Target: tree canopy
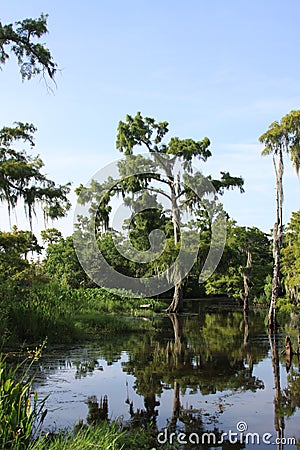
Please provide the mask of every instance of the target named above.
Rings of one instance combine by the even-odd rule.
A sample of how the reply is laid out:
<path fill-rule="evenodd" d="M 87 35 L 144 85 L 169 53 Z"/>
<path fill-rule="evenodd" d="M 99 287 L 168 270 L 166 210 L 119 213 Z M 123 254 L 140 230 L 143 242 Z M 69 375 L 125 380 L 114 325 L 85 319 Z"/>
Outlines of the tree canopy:
<path fill-rule="evenodd" d="M 0 64 L 5 64 L 9 59 L 11 54 L 15 54 L 19 66 L 22 79 L 30 80 L 35 75 L 40 73 L 45 77 L 47 76 L 53 80 L 57 69 L 57 65 L 54 61 L 50 51 L 43 43 L 35 42 L 48 32 L 47 25 L 47 20 L 48 16 L 42 13 L 39 18 L 35 19 L 29 18 L 19 21 L 14 24 L 2 24 L 0 20 Z"/>

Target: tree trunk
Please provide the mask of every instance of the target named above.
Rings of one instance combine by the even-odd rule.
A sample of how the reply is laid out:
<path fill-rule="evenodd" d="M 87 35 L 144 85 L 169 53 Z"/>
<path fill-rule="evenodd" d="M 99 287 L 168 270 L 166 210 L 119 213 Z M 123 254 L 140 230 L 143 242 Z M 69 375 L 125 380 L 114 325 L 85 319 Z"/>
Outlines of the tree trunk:
<path fill-rule="evenodd" d="M 167 310 L 167 313 L 178 313 L 182 312 L 183 308 L 183 287 L 180 274 L 180 267 L 176 267 L 177 272 L 175 275 L 175 279 L 179 278 L 179 282 L 175 284 L 174 288 L 174 292 L 172 301 Z M 174 244 L 177 245 L 179 241 L 180 237 L 180 229 L 179 225 L 180 221 L 180 214 L 176 198 L 176 187 L 174 183 L 171 188 L 172 208 L 172 214 L 174 237 Z"/>
<path fill-rule="evenodd" d="M 249 307 L 249 293 L 250 287 L 249 289 L 251 271 L 252 265 L 252 249 L 250 243 L 248 248 L 247 255 L 247 261 L 246 266 L 243 273 L 244 291 L 244 302 L 243 306 L 244 312 L 248 313 Z"/>
<path fill-rule="evenodd" d="M 167 310 L 167 313 L 178 313 L 182 312 L 183 308 L 183 287 L 181 282 L 177 284 L 176 283 L 174 290 L 173 298 L 172 301 Z"/>
<path fill-rule="evenodd" d="M 276 317 L 276 304 L 279 292 L 279 284 L 280 262 L 280 247 L 278 239 L 278 234 L 277 230 L 278 226 L 275 222 L 274 227 L 274 240 L 273 244 L 274 254 L 274 265 L 273 270 L 272 289 L 272 293 L 269 311 L 268 321 L 269 327 L 272 332 L 276 331 L 277 324 Z"/>
<path fill-rule="evenodd" d="M 282 180 L 283 176 L 283 159 L 282 150 L 279 153 L 279 157 L 278 170 L 276 164 L 274 157 L 273 160 L 276 177 L 276 220 L 274 225 L 273 236 L 273 249 L 274 265 L 273 270 L 272 289 L 272 293 L 270 305 L 269 312 L 268 320 L 269 328 L 272 332 L 275 332 L 277 327 L 276 314 L 276 305 L 279 294 L 280 276 L 280 252 L 282 240 L 283 222 L 283 184 Z"/>

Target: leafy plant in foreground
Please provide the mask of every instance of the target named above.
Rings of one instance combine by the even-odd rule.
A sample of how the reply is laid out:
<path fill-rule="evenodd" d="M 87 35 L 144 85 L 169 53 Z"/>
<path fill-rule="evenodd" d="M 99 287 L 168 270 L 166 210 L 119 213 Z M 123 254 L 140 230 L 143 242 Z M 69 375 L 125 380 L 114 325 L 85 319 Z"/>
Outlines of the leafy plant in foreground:
<path fill-rule="evenodd" d="M 0 448 L 19 450 L 27 448 L 34 433 L 42 424 L 47 412 L 45 405 L 46 398 L 40 401 L 38 398 L 37 393 L 32 391 L 33 376 L 32 374 L 33 365 L 40 357 L 42 346 L 14 367 L 8 364 L 7 356 L 0 356 Z"/>

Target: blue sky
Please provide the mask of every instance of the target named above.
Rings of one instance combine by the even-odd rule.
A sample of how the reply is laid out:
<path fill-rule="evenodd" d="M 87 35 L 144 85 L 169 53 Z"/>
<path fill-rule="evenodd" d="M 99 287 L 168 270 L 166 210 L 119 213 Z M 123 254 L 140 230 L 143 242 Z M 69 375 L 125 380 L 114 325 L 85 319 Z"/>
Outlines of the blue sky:
<path fill-rule="evenodd" d="M 225 208 L 240 225 L 254 225 L 268 232 L 274 222 L 274 176 L 271 158 L 260 157 L 261 149 L 258 138 L 274 120 L 278 120 L 292 109 L 300 109 L 299 1 L 258 0 L 166 1 L 99 1 L 11 0 L 0 5 L 0 17 L 3 24 L 29 17 L 37 17 L 42 11 L 49 14 L 48 24 L 49 32 L 43 39 L 51 50 L 60 70 L 57 75 L 53 94 L 47 91 L 42 81 L 38 78 L 22 83 L 15 60 L 11 59 L 0 74 L 0 92 L 1 96 L 0 125 L 10 125 L 15 121 L 33 122 L 37 127 L 36 150 L 44 160 L 46 173 L 61 184 L 71 180 L 73 189 L 90 178 L 94 173 L 120 156 L 114 146 L 118 121 L 124 119 L 127 113 L 134 115 L 139 110 L 145 115 L 170 122 L 170 136 L 200 140 L 207 135 L 211 141 L 212 158 L 202 167 L 203 173 L 217 175 L 222 169 L 245 178 L 245 194 L 230 191 L 222 198 Z M 291 212 L 299 209 L 300 183 L 290 164 L 286 161 L 284 184 L 285 188 L 285 221 L 289 220 Z M 68 234 L 72 232 L 72 211 L 69 217 L 54 224 Z M 2 205 L 0 227 L 9 227 L 5 209 Z M 19 228 L 27 227 L 22 212 L 17 212 Z M 35 222 L 34 229 L 44 226 Z M 72 194 L 73 203 L 77 198 Z"/>

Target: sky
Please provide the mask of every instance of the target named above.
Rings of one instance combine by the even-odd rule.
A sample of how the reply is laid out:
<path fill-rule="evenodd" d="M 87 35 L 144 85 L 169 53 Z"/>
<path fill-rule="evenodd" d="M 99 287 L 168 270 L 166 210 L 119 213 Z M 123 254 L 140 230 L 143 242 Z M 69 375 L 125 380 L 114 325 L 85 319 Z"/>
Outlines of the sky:
<path fill-rule="evenodd" d="M 0 125 L 11 126 L 16 121 L 31 122 L 37 127 L 36 144 L 33 154 L 39 154 L 45 163 L 44 172 L 58 183 L 72 182 L 72 209 L 66 218 L 47 225 L 57 227 L 67 235 L 72 234 L 74 207 L 76 202 L 75 187 L 85 183 L 99 170 L 121 156 L 114 146 L 118 122 L 125 119 L 126 114 L 135 115 L 137 111 L 161 121 L 169 121 L 169 137 L 202 139 L 206 136 L 210 138 L 212 157 L 203 165 L 196 164 L 205 175 L 217 176 L 220 171 L 228 171 L 235 176 L 242 176 L 245 181 L 245 193 L 226 192 L 221 200 L 228 213 L 241 225 L 258 227 L 267 233 L 272 228 L 275 218 L 275 181 L 271 157 L 261 157 L 262 146 L 257 139 L 266 131 L 271 123 L 293 110 L 300 109 L 300 41 L 299 26 L 300 4 L 298 0 L 279 1 L 275 0 L 222 0 L 166 1 L 118 0 L 61 1 L 55 0 L 2 0 L 0 4 L 0 20 L 4 24 L 30 17 L 35 19 L 42 12 L 49 14 L 48 23 L 49 34 L 41 38 L 51 51 L 59 69 L 51 93 L 39 77 L 22 82 L 15 59 L 11 58 L 0 73 Z M 300 183 L 288 158 L 285 162 L 284 187 L 285 197 L 284 218 L 287 223 L 292 212 L 299 209 Z M 21 230 L 29 227 L 21 209 L 11 219 Z M 6 206 L 0 208 L 0 228 L 9 229 Z M 35 233 L 44 226 L 39 215 L 32 223 Z"/>

